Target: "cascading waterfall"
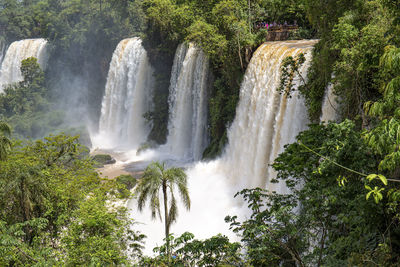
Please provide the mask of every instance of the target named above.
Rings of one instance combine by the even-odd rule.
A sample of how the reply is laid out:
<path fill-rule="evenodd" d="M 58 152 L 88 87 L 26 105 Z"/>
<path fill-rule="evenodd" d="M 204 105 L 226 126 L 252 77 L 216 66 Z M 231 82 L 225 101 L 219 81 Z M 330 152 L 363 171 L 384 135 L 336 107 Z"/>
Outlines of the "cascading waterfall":
<path fill-rule="evenodd" d="M 99 134 L 92 140 L 95 147 L 110 148 L 114 148 L 120 146 L 131 149 L 137 149 L 144 140 L 145 142 L 150 130 L 150 126 L 142 116 L 152 109 L 152 96 L 154 83 L 153 78 L 153 71 L 150 65 L 147 55 L 140 38 L 129 38 L 121 41 L 114 52 L 112 58 L 107 79 L 105 93 L 103 98 L 99 128 Z"/>
<path fill-rule="evenodd" d="M 240 91 L 240 99 L 236 112 L 236 116 L 229 130 L 228 135 L 229 142 L 223 155 L 219 159 L 209 162 L 200 162 L 187 170 L 189 192 L 192 200 L 190 212 L 185 211 L 182 205 L 178 206 L 180 213 L 176 224 L 172 225 L 171 231 L 177 236 L 185 231 L 193 232 L 198 239 L 207 238 L 218 233 L 226 234 L 233 240 L 237 237 L 228 229 L 228 225 L 224 223 L 224 216 L 231 215 L 246 216 L 247 212 L 241 201 L 233 198 L 235 193 L 244 188 L 253 188 L 257 186 L 281 193 L 287 192 L 286 185 L 270 183 L 270 179 L 276 175 L 269 165 L 283 149 L 284 144 L 293 142 L 300 131 L 305 129 L 308 121 L 306 108 L 303 100 L 295 91 L 290 99 L 276 91 L 280 83 L 280 70 L 283 59 L 289 56 L 295 56 L 301 53 L 305 54 L 306 60 L 300 71 L 305 79 L 311 56 L 311 51 L 317 40 L 304 40 L 302 41 L 272 42 L 263 44 L 254 54 L 248 67 Z M 160 221 L 150 221 L 150 213 L 146 210 L 144 214 L 136 213 L 132 215 L 138 222 L 149 222 L 137 226 L 148 235 L 147 254 L 158 242 L 160 246 L 163 235 L 163 227 Z M 128 206 L 134 209 L 135 202 L 131 201 Z M 299 85 L 300 79 L 296 77 L 294 83 Z"/>
<path fill-rule="evenodd" d="M 286 187 L 282 185 L 270 183 L 275 174 L 272 168 L 268 166 L 283 150 L 284 145 L 295 141 L 296 134 L 305 129 L 308 122 L 307 111 L 303 100 L 295 90 L 290 99 L 277 91 L 280 83 L 280 71 L 282 60 L 289 56 L 295 57 L 301 53 L 305 54 L 306 60 L 300 70 L 301 75 L 306 78 L 307 69 L 310 63 L 311 51 L 316 41 L 305 41 L 271 42 L 263 44 L 255 53 L 247 69 L 241 88 L 239 104 L 237 108 L 235 120 L 229 130 L 228 135 L 229 144 L 222 159 L 225 166 L 225 171 L 232 180 L 231 183 L 240 188 L 249 188 L 260 187 L 279 192 L 284 192 Z M 298 76 L 294 81 L 295 85 L 301 84 Z"/>
<path fill-rule="evenodd" d="M 338 108 L 337 97 L 334 93 L 333 90 L 333 84 L 329 84 L 326 89 L 324 98 L 322 104 L 321 114 L 320 121 L 323 122 L 333 121 L 337 121 L 339 116 L 338 112 Z"/>
<path fill-rule="evenodd" d="M 9 84 L 21 81 L 23 77 L 20 71 L 21 61 L 25 59 L 30 57 L 34 57 L 38 59 L 38 62 L 42 69 L 45 69 L 48 57 L 46 50 L 47 45 L 47 41 L 44 39 L 27 39 L 14 42 L 9 46 L 2 62 L 0 72 L 0 92 L 2 92 L 4 88 L 3 87 Z"/>
<path fill-rule="evenodd" d="M 180 44 L 177 49 L 171 74 L 169 94 L 169 108 L 170 112 L 168 128 L 169 132 L 166 147 L 173 156 L 182 159 L 192 159 L 197 160 L 201 158 L 203 150 L 207 144 L 207 136 L 206 132 L 207 120 L 207 90 L 209 74 L 209 60 L 201 49 L 192 44 Z"/>

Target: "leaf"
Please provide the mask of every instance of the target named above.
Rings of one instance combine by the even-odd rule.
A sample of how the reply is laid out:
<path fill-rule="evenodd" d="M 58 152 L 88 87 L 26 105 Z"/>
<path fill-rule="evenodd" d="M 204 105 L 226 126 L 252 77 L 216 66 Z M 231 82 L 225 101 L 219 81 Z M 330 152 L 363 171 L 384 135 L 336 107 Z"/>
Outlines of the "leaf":
<path fill-rule="evenodd" d="M 371 192 L 368 192 L 366 196 L 366 200 L 368 200 L 370 196 L 373 191 L 369 191 Z"/>
<path fill-rule="evenodd" d="M 377 177 L 379 175 L 375 174 L 370 174 L 365 178 L 370 181 L 371 181 Z"/>
<path fill-rule="evenodd" d="M 379 173 L 378 177 L 382 182 L 384 185 L 387 185 L 387 178 L 384 176 L 380 174 Z"/>

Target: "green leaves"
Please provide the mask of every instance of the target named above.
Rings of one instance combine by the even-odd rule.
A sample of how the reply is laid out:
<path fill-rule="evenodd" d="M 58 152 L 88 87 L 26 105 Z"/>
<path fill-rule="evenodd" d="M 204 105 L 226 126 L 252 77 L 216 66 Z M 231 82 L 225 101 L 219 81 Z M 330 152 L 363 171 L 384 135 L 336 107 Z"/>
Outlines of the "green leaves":
<path fill-rule="evenodd" d="M 0 265 L 8 265 L 16 263 L 20 265 L 30 265 L 37 263 L 54 265 L 58 264 L 71 265 L 89 265 L 95 262 L 100 265 L 106 265 L 112 263 L 118 265 L 127 262 L 124 254 L 127 249 L 127 238 L 131 238 L 129 222 L 124 208 L 112 207 L 120 196 L 116 181 L 102 181 L 94 169 L 92 160 L 84 156 L 82 147 L 77 144 L 77 137 L 58 135 L 34 142 L 18 143 L 14 144 L 13 149 L 6 160 L 0 162 Z M 2 257 L 2 252 L 11 254 L 6 257 Z M 2 240 L 3 234 L 8 238 Z"/>
<path fill-rule="evenodd" d="M 345 185 L 348 181 L 346 177 L 344 176 L 339 175 L 338 179 L 337 177 L 338 185 L 341 186 L 345 186 Z M 321 172 L 320 174 L 322 174 Z"/>
<path fill-rule="evenodd" d="M 377 126 L 368 132 L 365 133 L 364 137 L 369 146 L 373 149 L 384 158 L 379 162 L 379 170 L 384 171 L 394 171 L 400 164 L 400 152 L 398 149 L 400 146 L 400 121 L 396 118 L 392 118 L 389 120 L 384 120 L 380 122 Z"/>
<path fill-rule="evenodd" d="M 164 266 L 163 264 L 170 266 L 179 266 L 183 265 L 188 266 L 241 266 L 243 263 L 240 253 L 241 246 L 238 242 L 231 243 L 227 237 L 220 234 L 216 235 L 204 240 L 200 240 L 194 239 L 194 234 L 187 232 L 176 238 L 171 235 L 164 241 L 168 241 L 171 247 L 173 257 L 169 259 L 165 256 L 166 248 L 166 244 L 159 247 L 156 247 L 152 250 L 160 254 L 153 258 L 149 258 L 143 257 L 140 263 L 140 266 L 154 264 L 150 266 Z"/>
<path fill-rule="evenodd" d="M 340 123 L 329 123 L 325 125 L 310 125 L 309 129 L 299 134 L 296 143 L 287 146 L 284 152 L 275 161 L 273 166 L 278 172 L 278 179 L 285 181 L 291 187 L 293 199 L 299 201 L 301 208 L 298 216 L 291 217 L 289 212 L 283 208 L 289 205 L 283 202 L 284 196 L 271 197 L 261 204 L 272 206 L 266 212 L 270 217 L 259 223 L 274 222 L 284 222 L 285 228 L 280 228 L 274 224 L 270 232 L 281 231 L 294 236 L 301 228 L 304 243 L 300 242 L 295 248 L 304 248 L 305 253 L 301 259 L 305 261 L 306 266 L 320 262 L 320 266 L 333 265 L 349 261 L 354 253 L 367 254 L 372 253 L 379 242 L 373 238 L 389 225 L 384 220 L 383 209 L 379 208 L 384 205 L 385 192 L 382 187 L 389 182 L 384 173 L 372 175 L 365 179 L 364 173 L 376 173 L 378 166 L 375 152 L 366 144 L 362 133 L 358 131 L 354 123 L 348 119 Z M 366 195 L 370 192 L 368 199 L 372 198 L 376 201 L 366 201 Z M 374 184 L 368 184 L 370 190 L 366 191 L 366 182 Z M 311 248 L 306 245 L 310 243 L 314 244 Z M 294 219 L 288 224 L 288 218 Z M 280 253 L 277 258 L 283 260 Z M 257 249 L 261 246 L 254 244 Z M 286 213 L 286 217 L 279 215 Z"/>
<path fill-rule="evenodd" d="M 382 188 L 378 188 L 376 185 L 373 190 L 370 186 L 366 185 L 365 184 L 365 188 L 369 191 L 366 196 L 367 201 L 371 195 L 372 194 L 376 203 L 379 203 L 383 198 L 382 191 L 386 189 Z"/>
<path fill-rule="evenodd" d="M 196 20 L 188 29 L 188 34 L 186 37 L 186 41 L 191 41 L 197 44 L 211 57 L 218 57 L 225 54 L 227 50 L 227 46 L 228 42 L 227 43 L 226 37 L 218 33 L 217 27 L 202 20 Z M 221 63 L 224 61 L 224 57 L 218 59 Z"/>
<path fill-rule="evenodd" d="M 0 121 L 0 160 L 5 160 L 11 148 L 11 141 L 9 138 L 11 134 L 11 130 L 10 126 L 6 123 L 2 121 Z"/>
<path fill-rule="evenodd" d="M 279 93 L 284 93 L 286 97 L 291 97 L 291 93 L 295 90 L 295 87 L 293 83 L 295 78 L 301 78 L 303 82 L 303 86 L 305 85 L 304 80 L 301 75 L 299 71 L 299 70 L 306 60 L 304 54 L 300 53 L 296 58 L 294 58 L 290 56 L 286 58 L 282 61 L 281 70 L 281 76 L 280 85 L 278 89 Z"/>
<path fill-rule="evenodd" d="M 387 181 L 386 177 L 380 174 L 371 174 L 367 176 L 366 179 L 370 182 L 375 179 L 378 178 L 385 186 L 387 185 Z"/>
<path fill-rule="evenodd" d="M 369 190 L 369 191 L 366 196 L 367 201 L 371 195 L 373 195 L 375 202 L 378 203 L 383 199 L 383 196 L 381 192 L 385 190 L 385 188 L 381 188 L 377 186 L 373 187 L 375 188 L 373 190 L 369 185 L 365 185 L 365 189 Z M 365 178 L 370 182 L 377 178 L 386 186 L 388 185 L 387 178 L 384 176 L 380 174 L 370 174 Z"/>

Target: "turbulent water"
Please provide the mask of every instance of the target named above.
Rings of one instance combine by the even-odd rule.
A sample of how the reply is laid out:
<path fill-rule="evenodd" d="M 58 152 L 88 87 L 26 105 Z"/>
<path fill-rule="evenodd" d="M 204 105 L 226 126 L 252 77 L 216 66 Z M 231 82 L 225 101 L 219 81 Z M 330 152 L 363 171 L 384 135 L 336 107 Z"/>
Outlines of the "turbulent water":
<path fill-rule="evenodd" d="M 136 149 L 145 141 L 150 130 L 150 126 L 143 117 L 144 114 L 152 109 L 152 96 L 154 83 L 153 78 L 153 71 L 150 65 L 147 54 L 139 38 L 123 39 L 118 45 L 113 54 L 106 83 L 105 94 L 103 98 L 99 128 L 99 134 L 93 138 L 94 147 L 113 148 L 124 146 L 123 148 Z"/>
<path fill-rule="evenodd" d="M 320 121 L 322 122 L 333 121 L 337 121 L 339 116 L 338 111 L 337 96 L 334 94 L 333 89 L 333 85 L 329 84 L 326 90 L 324 98 L 322 103 L 322 107 Z"/>
<path fill-rule="evenodd" d="M 192 202 L 192 207 L 190 212 L 185 211 L 183 207 L 179 207 L 180 213 L 176 224 L 172 225 L 171 231 L 177 235 L 187 231 L 194 233 L 196 238 L 203 239 L 219 233 L 225 234 L 233 240 L 237 239 L 224 222 L 225 215 L 238 215 L 243 218 L 248 212 L 242 202 L 233 198 L 235 193 L 244 188 L 261 187 L 283 193 L 288 190 L 284 184 L 271 184 L 270 180 L 276 175 L 269 165 L 283 149 L 284 144 L 293 142 L 300 131 L 305 129 L 308 122 L 307 117 L 307 111 L 303 100 L 295 92 L 291 98 L 286 98 L 277 91 L 280 81 L 280 69 L 282 60 L 288 56 L 295 56 L 301 53 L 305 53 L 306 61 L 300 71 L 305 79 L 311 56 L 311 51 L 316 41 L 305 41 L 269 42 L 264 44 L 255 52 L 247 69 L 240 91 L 240 99 L 236 112 L 236 116 L 228 132 L 229 143 L 223 155 L 218 159 L 211 162 L 200 162 L 187 169 L 189 191 Z M 132 217 L 142 223 L 136 226 L 148 235 L 147 254 L 156 243 L 160 244 L 163 236 L 163 224 L 158 221 L 150 221 L 150 212 L 142 214 L 133 212 Z M 134 210 L 135 201 L 131 201 L 128 205 Z M 300 80 L 297 76 L 294 83 L 299 84 Z"/>
<path fill-rule="evenodd" d="M 45 69 L 48 57 L 46 52 L 47 42 L 45 39 L 27 39 L 14 42 L 9 46 L 2 62 L 0 72 L 0 92 L 3 91 L 3 87 L 8 84 L 16 82 L 21 81 L 23 77 L 20 71 L 21 61 L 29 57 L 36 57 L 42 69 Z"/>
<path fill-rule="evenodd" d="M 192 159 L 196 160 L 200 159 L 207 143 L 207 136 L 206 132 L 207 122 L 207 90 L 209 75 L 209 60 L 201 49 L 192 44 L 180 44 L 177 49 L 171 74 L 169 94 L 169 108 L 170 112 L 168 128 L 169 133 L 166 146 L 170 154 L 180 159 L 184 159 L 188 160 Z"/>

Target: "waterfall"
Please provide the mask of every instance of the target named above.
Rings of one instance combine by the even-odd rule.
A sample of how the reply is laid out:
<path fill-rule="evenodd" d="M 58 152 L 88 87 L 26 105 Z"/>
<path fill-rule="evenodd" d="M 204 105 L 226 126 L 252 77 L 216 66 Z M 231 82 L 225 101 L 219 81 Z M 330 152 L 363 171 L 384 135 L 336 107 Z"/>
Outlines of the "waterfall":
<path fill-rule="evenodd" d="M 333 86 L 334 88 L 333 84 L 330 83 L 327 87 L 324 98 L 322 104 L 321 114 L 320 121 L 322 122 L 333 121 L 337 121 L 339 116 L 338 112 L 338 108 L 337 97 L 334 93 Z"/>
<path fill-rule="evenodd" d="M 206 132 L 207 120 L 207 90 L 209 74 L 209 63 L 208 59 L 202 50 L 193 44 L 182 44 L 177 47 L 172 70 L 169 93 L 169 108 L 170 114 L 168 127 L 169 135 L 168 135 L 166 147 L 173 156 L 182 159 L 192 159 L 196 160 L 200 159 L 207 143 L 207 136 Z"/>
<path fill-rule="evenodd" d="M 44 39 L 27 39 L 14 42 L 8 48 L 1 65 L 0 74 L 0 92 L 2 92 L 4 88 L 3 87 L 9 84 L 21 81 L 23 77 L 20 71 L 21 61 L 27 58 L 32 57 L 37 58 L 40 65 L 42 69 L 45 69 L 48 57 L 46 50 L 47 45 L 47 41 Z"/>
<path fill-rule="evenodd" d="M 307 111 L 304 101 L 295 90 L 290 99 L 277 91 L 280 83 L 280 70 L 283 59 L 289 56 L 295 57 L 301 53 L 305 54 L 306 61 L 299 71 L 305 79 L 310 62 L 311 51 L 316 41 L 305 41 L 270 42 L 259 47 L 253 56 L 247 70 L 241 86 L 240 99 L 236 112 L 236 116 L 228 132 L 228 138 L 229 142 L 224 155 L 221 159 L 226 167 L 227 176 L 239 187 L 253 188 L 260 187 L 280 192 L 285 190 L 285 186 L 270 183 L 271 179 L 275 177 L 274 171 L 268 166 L 283 150 L 284 145 L 295 141 L 296 134 L 305 129 L 308 122 Z M 293 83 L 299 85 L 300 81 L 298 76 Z"/>
<path fill-rule="evenodd" d="M 269 42 L 260 46 L 254 54 L 247 69 L 240 90 L 240 99 L 236 112 L 236 116 L 228 131 L 228 138 L 229 142 L 223 154 L 220 158 L 210 162 L 199 162 L 186 170 L 188 177 L 188 187 L 191 199 L 191 212 L 185 211 L 183 205 L 179 204 L 180 213 L 176 223 L 172 225 L 171 232 L 177 236 L 186 231 L 193 233 L 199 239 L 203 239 L 219 233 L 226 235 L 232 240 L 237 240 L 237 236 L 228 229 L 229 227 L 224 221 L 225 215 L 238 215 L 240 219 L 248 215 L 247 209 L 240 200 L 233 198 L 234 194 L 244 188 L 253 188 L 257 186 L 281 193 L 285 193 L 287 189 L 285 184 L 276 184 L 269 182 L 276 174 L 269 165 L 283 150 L 284 145 L 295 141 L 296 135 L 306 128 L 308 122 L 307 110 L 303 100 L 295 90 L 290 99 L 278 93 L 282 60 L 288 56 L 295 56 L 301 53 L 305 54 L 306 61 L 299 71 L 305 79 L 310 62 L 312 47 L 318 41 L 310 40 L 301 41 Z M 163 235 L 163 224 L 159 221 L 150 221 L 150 212 L 146 209 L 143 214 L 134 212 L 134 219 L 144 224 L 138 224 L 139 229 L 148 235 L 147 253 L 151 253 L 150 249 L 161 242 Z M 135 202 L 131 201 L 127 206 L 134 211 Z M 295 77 L 295 84 L 300 85 L 299 77 Z"/>
<path fill-rule="evenodd" d="M 141 39 L 137 38 L 129 38 L 121 41 L 114 52 L 112 58 L 110 65 L 102 104 L 99 128 L 99 135 L 94 138 L 94 144 L 103 147 L 113 147 L 124 146 L 125 148 L 136 149 L 145 141 L 150 131 L 150 126 L 142 116 L 152 109 L 152 95 L 154 83 L 153 78 L 153 71 L 151 67 L 145 50 L 142 45 Z"/>

